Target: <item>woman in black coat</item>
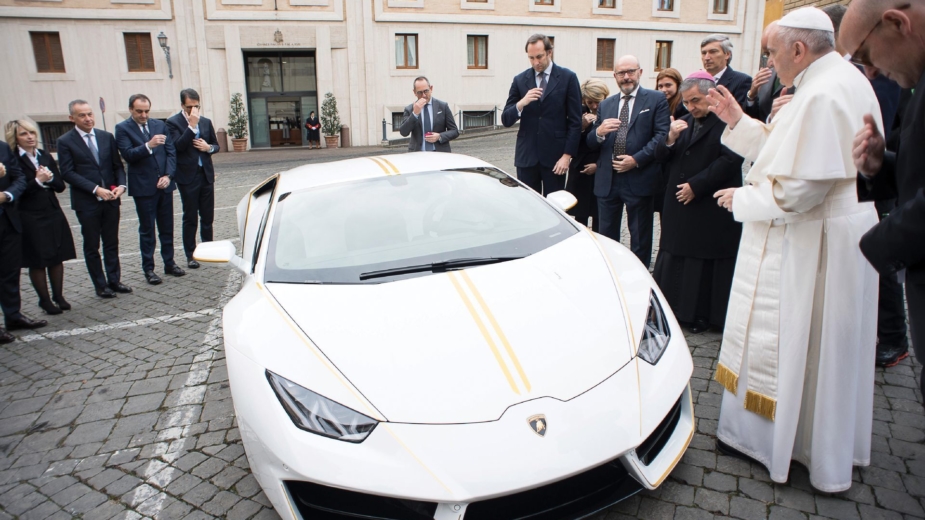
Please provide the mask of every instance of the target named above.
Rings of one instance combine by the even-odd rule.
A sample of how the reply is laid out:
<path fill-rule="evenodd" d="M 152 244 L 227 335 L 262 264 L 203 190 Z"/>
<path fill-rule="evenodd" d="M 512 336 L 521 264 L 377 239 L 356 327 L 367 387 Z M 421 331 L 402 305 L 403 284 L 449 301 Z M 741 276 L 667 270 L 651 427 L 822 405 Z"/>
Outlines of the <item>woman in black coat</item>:
<path fill-rule="evenodd" d="M 310 148 L 315 147 L 320 148 L 320 122 L 314 111 L 311 111 L 309 116 L 306 120 L 305 126 L 307 130 L 307 138 Z"/>
<path fill-rule="evenodd" d="M 7 124 L 6 139 L 20 159 L 20 166 L 27 178 L 27 189 L 16 202 L 22 224 L 22 268 L 28 268 L 31 281 L 39 299 L 39 306 L 48 314 L 59 314 L 64 310 L 69 310 L 72 306 L 63 298 L 63 261 L 76 258 L 74 243 L 69 224 L 61 208 L 56 193 L 64 192 L 65 186 L 54 159 L 43 150 L 37 148 L 37 129 L 27 121 L 18 120 Z M 52 286 L 52 294 L 50 297 L 46 277 L 46 270 Z"/>
<path fill-rule="evenodd" d="M 721 144 L 721 138 L 726 125 L 708 110 L 706 93 L 713 83 L 712 79 L 690 78 L 682 83 L 682 95 L 694 102 L 688 103 L 690 114 L 674 121 L 668 135 L 660 139 L 655 152 L 656 161 L 663 163 L 668 175 L 667 189 L 662 203 L 660 247 L 654 270 L 654 277 L 678 320 L 685 323 L 696 333 L 713 326 L 721 329 L 724 324 L 742 226 L 729 212 L 716 204 L 713 194 L 722 189 L 742 186 L 742 158 Z"/>
<path fill-rule="evenodd" d="M 598 227 L 597 210 L 597 200 L 593 193 L 595 173 L 600 150 L 591 150 L 586 143 L 588 134 L 597 118 L 597 112 L 600 103 L 609 96 L 609 89 L 603 81 L 595 79 L 588 79 L 580 87 L 582 99 L 582 131 L 577 154 L 571 161 L 566 181 L 566 190 L 573 194 L 578 202 L 568 213 L 586 227 L 590 218 L 592 230 L 597 231 Z"/>

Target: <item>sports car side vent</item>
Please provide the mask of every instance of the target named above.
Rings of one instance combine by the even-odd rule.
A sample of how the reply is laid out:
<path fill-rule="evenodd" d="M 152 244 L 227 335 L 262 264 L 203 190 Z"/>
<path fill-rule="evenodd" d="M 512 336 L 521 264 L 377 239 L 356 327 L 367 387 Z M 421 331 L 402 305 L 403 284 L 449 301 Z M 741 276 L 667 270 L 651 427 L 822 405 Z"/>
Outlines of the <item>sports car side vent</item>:
<path fill-rule="evenodd" d="M 294 504 L 304 519 L 319 520 L 370 519 L 381 520 L 432 520 L 436 511 L 437 503 L 391 498 L 349 491 L 307 482 L 295 481 L 286 481 L 285 484 Z"/>
<path fill-rule="evenodd" d="M 681 413 L 681 397 L 679 399 L 652 434 L 636 449 L 636 454 L 638 458 L 643 464 L 648 466 L 658 455 L 664 447 L 671 435 L 674 431 L 679 421 Z"/>
<path fill-rule="evenodd" d="M 564 480 L 527 491 L 469 504 L 463 520 L 568 520 L 585 518 L 629 497 L 640 491 L 641 487 L 634 479 L 629 476 L 619 460 L 615 460 Z"/>

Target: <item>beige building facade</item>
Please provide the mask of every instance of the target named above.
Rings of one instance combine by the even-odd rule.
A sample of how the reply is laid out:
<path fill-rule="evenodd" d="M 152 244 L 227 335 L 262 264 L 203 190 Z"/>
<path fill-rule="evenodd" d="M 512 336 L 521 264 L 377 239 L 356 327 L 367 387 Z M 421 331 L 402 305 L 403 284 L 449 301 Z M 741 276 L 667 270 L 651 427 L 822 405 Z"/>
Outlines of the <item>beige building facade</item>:
<path fill-rule="evenodd" d="M 248 108 L 250 147 L 300 146 L 305 144 L 304 122 L 310 111 L 318 111 L 326 91 L 335 94 L 342 123 L 350 128 L 352 146 L 377 145 L 383 138 L 383 119 L 388 140 L 398 137 L 391 124 L 413 98 L 412 79 L 426 75 L 434 86 L 434 96 L 448 102 L 466 128 L 498 123 L 513 76 L 528 68 L 523 46 L 528 36 L 538 31 L 554 37 L 556 63 L 574 70 L 581 80 L 597 76 L 616 90 L 611 70 L 613 59 L 628 53 L 639 57 L 644 71 L 643 86 L 654 88 L 658 66 L 672 66 L 686 75 L 700 68 L 699 45 L 704 35 L 726 33 L 735 45 L 732 67 L 752 75 L 756 71 L 766 0 L 0 0 L 0 40 L 6 77 L 0 104 L 0 121 L 27 118 L 40 125 L 46 148 L 67 128 L 67 103 L 74 98 L 86 99 L 97 109 L 97 126 L 110 129 L 128 116 L 128 96 L 141 91 L 152 99 L 152 117 L 166 118 L 180 110 L 179 91 L 194 87 L 202 96 L 203 113 L 219 127 L 227 127 L 230 96 L 241 92 Z M 170 66 L 157 36 L 166 37 Z M 105 102 L 106 112 L 100 117 L 100 100 Z"/>

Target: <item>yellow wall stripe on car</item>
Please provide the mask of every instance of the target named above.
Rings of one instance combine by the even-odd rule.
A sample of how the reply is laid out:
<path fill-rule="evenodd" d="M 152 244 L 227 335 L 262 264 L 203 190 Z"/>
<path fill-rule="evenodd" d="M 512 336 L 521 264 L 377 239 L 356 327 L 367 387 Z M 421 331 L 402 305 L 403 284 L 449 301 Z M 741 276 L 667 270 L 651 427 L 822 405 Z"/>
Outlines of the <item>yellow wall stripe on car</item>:
<path fill-rule="evenodd" d="M 372 157 L 366 157 L 370 160 L 379 166 L 386 175 L 388 176 L 392 175 L 392 172 L 388 169 L 386 165 L 378 160 L 378 158 Z"/>
<path fill-rule="evenodd" d="M 531 391 L 531 385 L 513 349 L 496 319 L 490 309 L 466 272 L 464 270 L 459 272 L 460 277 L 464 280 L 484 312 L 505 349 L 514 366 L 521 378 L 527 391 Z"/>
<path fill-rule="evenodd" d="M 504 361 L 502 356 L 488 330 L 465 291 L 453 272 L 446 273 L 455 288 L 492 352 L 496 361 L 501 369 L 511 388 L 515 393 L 520 394 L 520 392 L 509 369 Z"/>
<path fill-rule="evenodd" d="M 391 162 L 383 156 L 380 156 L 376 158 L 380 160 L 381 160 L 393 170 L 394 174 L 399 175 L 400 173 L 399 169 Z"/>

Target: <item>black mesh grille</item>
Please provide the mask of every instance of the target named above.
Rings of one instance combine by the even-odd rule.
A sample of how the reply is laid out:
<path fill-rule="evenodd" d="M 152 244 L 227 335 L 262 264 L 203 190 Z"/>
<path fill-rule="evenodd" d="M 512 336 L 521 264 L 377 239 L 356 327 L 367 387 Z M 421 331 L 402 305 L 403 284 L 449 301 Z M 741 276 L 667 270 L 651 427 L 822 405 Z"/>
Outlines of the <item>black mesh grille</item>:
<path fill-rule="evenodd" d="M 300 481 L 286 481 L 285 485 L 302 517 L 308 520 L 374 519 L 379 520 L 432 520 L 436 511 L 437 503 L 390 498 L 361 493 Z"/>
<path fill-rule="evenodd" d="M 644 464 L 648 466 L 659 454 L 671 436 L 678 424 L 681 414 L 681 403 L 682 395 L 652 434 L 636 449 L 636 454 L 639 460 Z"/>
<path fill-rule="evenodd" d="M 465 515 L 465 520 L 574 520 L 588 517 L 640 491 L 640 485 L 629 476 L 618 459 L 564 480 L 538 488 L 514 494 L 470 504 Z"/>

